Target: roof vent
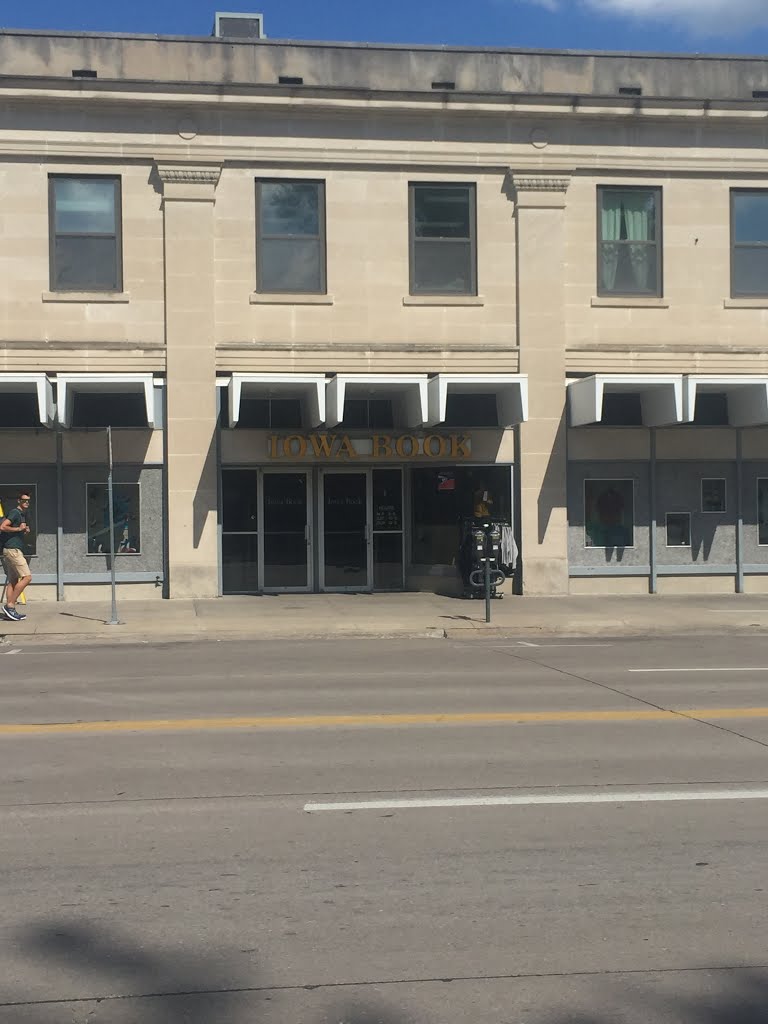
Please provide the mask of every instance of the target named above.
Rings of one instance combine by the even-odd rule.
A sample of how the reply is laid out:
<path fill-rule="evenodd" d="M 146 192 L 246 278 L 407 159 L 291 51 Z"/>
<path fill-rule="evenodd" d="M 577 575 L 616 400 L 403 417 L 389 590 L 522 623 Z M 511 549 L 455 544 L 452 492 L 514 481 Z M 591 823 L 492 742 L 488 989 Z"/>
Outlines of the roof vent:
<path fill-rule="evenodd" d="M 98 76 L 98 72 L 91 69 L 73 69 L 71 73 L 73 78 L 96 79 Z"/>
<path fill-rule="evenodd" d="M 625 96 L 636 96 L 634 97 L 642 96 L 642 88 L 637 86 L 620 86 L 618 89 L 618 94 Z"/>
<path fill-rule="evenodd" d="M 214 38 L 227 38 L 253 40 L 265 38 L 263 20 L 263 15 L 259 13 L 244 13 L 216 12 L 213 33 Z"/>

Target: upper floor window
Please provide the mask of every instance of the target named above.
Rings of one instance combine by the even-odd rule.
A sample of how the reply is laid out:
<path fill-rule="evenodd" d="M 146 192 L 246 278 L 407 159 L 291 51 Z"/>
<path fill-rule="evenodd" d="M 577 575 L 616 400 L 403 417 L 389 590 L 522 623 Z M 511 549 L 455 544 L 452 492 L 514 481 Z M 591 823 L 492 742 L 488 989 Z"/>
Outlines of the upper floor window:
<path fill-rule="evenodd" d="M 257 292 L 262 293 L 326 293 L 325 221 L 325 191 L 323 182 L 300 180 L 264 180 L 257 182 Z"/>
<path fill-rule="evenodd" d="M 409 190 L 410 224 L 410 293 L 414 295 L 477 295 L 476 248 L 476 202 L 474 185 L 435 184 L 412 184 Z"/>
<path fill-rule="evenodd" d="M 768 295 L 768 191 L 732 190 L 731 195 L 731 295 L 735 297 Z"/>
<path fill-rule="evenodd" d="M 661 190 L 657 188 L 623 187 L 598 187 L 598 294 L 608 296 L 637 295 L 662 296 L 661 259 Z"/>
<path fill-rule="evenodd" d="M 115 177 L 95 177 L 50 176 L 49 180 L 50 234 L 50 287 L 52 291 L 122 291 L 121 226 L 121 200 L 120 179 Z"/>

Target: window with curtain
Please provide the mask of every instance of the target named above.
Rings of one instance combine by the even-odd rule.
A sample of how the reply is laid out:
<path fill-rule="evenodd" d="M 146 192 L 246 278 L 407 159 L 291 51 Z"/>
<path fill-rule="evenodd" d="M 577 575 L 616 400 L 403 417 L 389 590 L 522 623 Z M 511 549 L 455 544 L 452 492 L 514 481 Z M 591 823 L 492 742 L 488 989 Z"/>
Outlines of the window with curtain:
<path fill-rule="evenodd" d="M 768 296 L 768 191 L 732 190 L 731 196 L 731 297 Z"/>
<path fill-rule="evenodd" d="M 661 189 L 600 187 L 598 191 L 598 294 L 607 296 L 635 295 L 658 296 L 662 295 L 660 238 L 661 234 Z"/>
<path fill-rule="evenodd" d="M 122 291 L 120 179 L 112 177 L 89 177 L 51 176 L 49 180 L 50 229 L 50 287 L 52 291 Z"/>
<path fill-rule="evenodd" d="M 324 182 L 301 180 L 265 180 L 257 182 L 257 292 L 262 293 L 309 293 L 324 294 L 326 290 L 325 195 Z"/>

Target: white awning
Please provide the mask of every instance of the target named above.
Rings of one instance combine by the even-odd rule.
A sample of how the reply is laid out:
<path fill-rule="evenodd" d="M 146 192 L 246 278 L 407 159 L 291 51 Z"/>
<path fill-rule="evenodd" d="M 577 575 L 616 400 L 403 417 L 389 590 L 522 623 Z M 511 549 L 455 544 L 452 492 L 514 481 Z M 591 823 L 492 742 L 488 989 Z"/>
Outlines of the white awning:
<path fill-rule="evenodd" d="M 600 374 L 569 382 L 568 387 L 571 426 L 582 426 L 601 422 L 603 413 L 603 396 L 607 393 L 611 394 L 634 393 L 640 395 L 643 424 L 647 426 L 661 426 L 683 422 L 683 375 L 654 375 Z"/>
<path fill-rule="evenodd" d="M 446 417 L 447 399 L 449 393 L 472 394 L 493 394 L 496 398 L 499 427 L 509 427 L 528 420 L 528 375 L 500 374 L 439 374 L 429 381 L 429 412 L 428 425 L 433 426 L 443 423 Z"/>
<path fill-rule="evenodd" d="M 231 427 L 236 427 L 240 417 L 240 406 L 242 397 L 251 398 L 299 398 L 302 402 L 305 417 L 309 426 L 316 427 L 324 422 L 326 414 L 326 377 L 322 374 L 241 374 L 233 373 L 229 385 L 229 422 Z"/>
<path fill-rule="evenodd" d="M 408 427 L 421 428 L 428 422 L 428 375 L 343 374 L 329 379 L 327 390 L 327 426 L 334 427 L 343 421 L 346 397 L 357 398 L 382 397 L 392 399 L 395 420 Z"/>
<path fill-rule="evenodd" d="M 150 429 L 155 429 L 159 418 L 158 407 L 160 403 L 156 402 L 155 389 L 161 382 L 155 380 L 152 374 L 58 374 L 56 380 L 58 393 L 57 402 L 58 419 L 63 428 L 69 428 L 71 424 L 75 394 L 99 394 L 106 395 L 143 394 L 145 403 L 147 424 Z"/>
<path fill-rule="evenodd" d="M 1 373 L 0 378 L 0 395 L 5 394 L 17 395 L 22 394 L 31 394 L 36 395 L 39 420 L 41 424 L 47 427 L 52 427 L 55 416 L 52 385 L 44 373 L 23 373 L 17 374 Z"/>
<path fill-rule="evenodd" d="M 724 393 L 727 399 L 728 421 L 731 426 L 738 427 L 756 426 L 768 424 L 768 376 L 711 376 L 687 375 L 685 379 L 685 421 L 692 422 L 694 418 L 697 393 Z"/>

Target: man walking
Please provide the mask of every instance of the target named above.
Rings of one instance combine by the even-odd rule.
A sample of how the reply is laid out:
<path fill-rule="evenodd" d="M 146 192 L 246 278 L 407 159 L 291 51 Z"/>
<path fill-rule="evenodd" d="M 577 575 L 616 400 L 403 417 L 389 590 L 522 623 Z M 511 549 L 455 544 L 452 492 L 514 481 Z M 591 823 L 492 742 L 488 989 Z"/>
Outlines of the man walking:
<path fill-rule="evenodd" d="M 2 562 L 8 582 L 6 588 L 6 601 L 2 611 L 6 618 L 12 621 L 22 621 L 27 616 L 17 611 L 16 604 L 21 594 L 31 582 L 32 576 L 23 552 L 23 537 L 30 532 L 26 519 L 31 499 L 25 491 L 18 496 L 17 506 L 8 513 L 0 523 L 0 544 L 2 544 Z"/>

